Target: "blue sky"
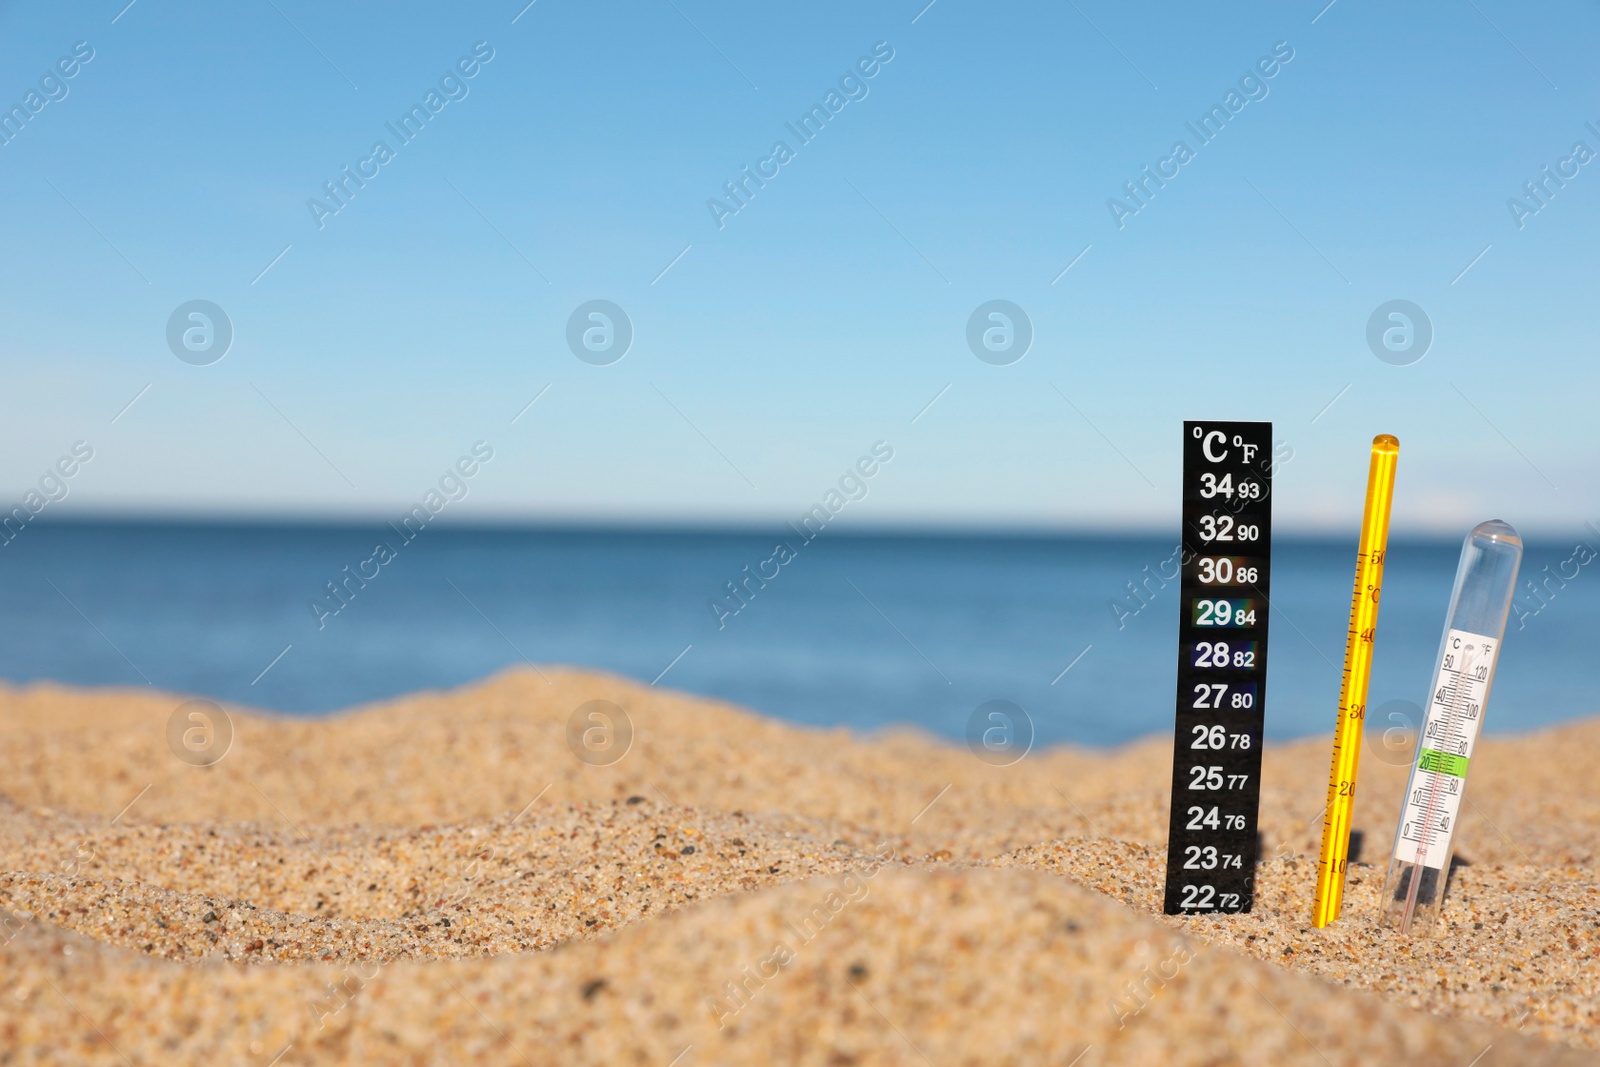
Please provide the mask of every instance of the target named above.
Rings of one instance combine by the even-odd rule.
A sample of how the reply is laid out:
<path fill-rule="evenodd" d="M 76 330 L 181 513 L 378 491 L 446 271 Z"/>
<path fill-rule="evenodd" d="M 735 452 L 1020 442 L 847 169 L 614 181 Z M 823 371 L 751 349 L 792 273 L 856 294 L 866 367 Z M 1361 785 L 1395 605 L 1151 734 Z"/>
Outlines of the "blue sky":
<path fill-rule="evenodd" d="M 1267 419 L 1295 452 L 1276 486 L 1280 525 L 1341 530 L 1355 526 L 1371 435 L 1402 438 L 1396 527 L 1454 532 L 1490 515 L 1556 534 L 1600 518 L 1594 313 L 1600 162 L 1581 166 L 1519 227 L 1506 202 L 1583 142 L 1600 152 L 1600 77 L 1591 59 L 1600 8 L 1568 2 L 1530 12 L 1504 2 L 1185 5 L 903 3 L 718 5 L 692 0 L 431 5 L 250 0 L 218 11 L 155 1 L 0 6 L 0 105 L 20 105 L 81 41 L 94 51 L 0 149 L 7 253 L 0 261 L 0 359 L 8 394 L 0 430 L 0 486 L 8 508 L 80 439 L 95 449 L 50 513 L 390 517 L 416 502 L 475 440 L 495 449 L 452 518 L 756 523 L 801 514 L 879 439 L 896 455 L 841 520 L 854 524 L 1169 528 L 1175 523 L 1182 418 Z M 1402 367 L 1379 361 L 1365 339 L 1373 310 L 1398 298 L 1422 307 L 1435 334 L 1424 359 Z M 1027 355 L 1004 367 L 977 359 L 965 338 L 973 309 L 996 298 L 1021 306 L 1034 330 Z M 621 306 L 635 334 L 624 359 L 597 367 L 568 349 L 568 316 L 594 298 Z M 168 349 L 167 319 L 192 299 L 220 305 L 235 334 L 222 360 L 196 367 Z M 388 129 L 482 41 L 493 53 L 405 145 Z M 781 139 L 794 156 L 720 228 L 706 202 Z M 1204 146 L 1188 130 L 1278 46 L 1294 54 Z M 893 51 L 809 144 L 787 130 L 875 49 Z M 394 154 L 320 229 L 307 203 L 383 138 Z M 1107 202 L 1184 139 L 1195 154 L 1120 228 Z"/>

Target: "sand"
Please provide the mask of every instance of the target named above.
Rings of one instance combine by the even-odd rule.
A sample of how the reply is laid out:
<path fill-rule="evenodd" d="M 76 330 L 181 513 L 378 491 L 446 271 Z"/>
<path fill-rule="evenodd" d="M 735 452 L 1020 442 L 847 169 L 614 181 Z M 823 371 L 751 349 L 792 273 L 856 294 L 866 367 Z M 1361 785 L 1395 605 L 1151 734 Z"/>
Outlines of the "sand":
<path fill-rule="evenodd" d="M 1368 865 L 1353 866 L 1344 920 L 1322 932 L 1308 924 L 1328 753 L 1326 739 L 1269 747 L 1263 756 L 1263 861 L 1252 915 L 1183 920 L 1159 915 L 1171 741 L 1152 740 L 1110 751 L 1050 749 L 997 769 L 959 747 L 909 731 L 870 737 L 784 725 L 726 705 L 587 672 L 515 670 L 457 692 L 423 694 L 309 723 L 231 707 L 232 747 L 210 767 L 181 761 L 168 744 L 168 721 L 184 699 L 154 692 L 0 688 L 0 1064 L 638 1064 L 653 1067 L 780 1062 L 827 1064 L 1503 1064 L 1600 1062 L 1600 892 L 1594 881 L 1600 798 L 1591 788 L 1600 720 L 1480 744 L 1458 840 L 1459 869 L 1436 937 L 1404 939 L 1371 921 L 1405 770 L 1365 756 L 1356 819 Z M 568 746 L 568 717 L 597 698 L 627 709 L 632 746 L 610 766 L 582 762 Z"/>

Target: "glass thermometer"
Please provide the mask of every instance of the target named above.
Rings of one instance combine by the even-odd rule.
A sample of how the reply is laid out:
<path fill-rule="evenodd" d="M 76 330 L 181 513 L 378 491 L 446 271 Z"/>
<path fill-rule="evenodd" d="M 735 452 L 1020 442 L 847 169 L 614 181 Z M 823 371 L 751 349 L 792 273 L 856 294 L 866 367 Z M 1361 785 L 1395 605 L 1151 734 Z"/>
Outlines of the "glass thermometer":
<path fill-rule="evenodd" d="M 1516 530 L 1504 521 L 1490 520 L 1475 527 L 1464 541 L 1429 699 L 1407 788 L 1381 900 L 1383 923 L 1405 934 L 1429 932 L 1437 920 L 1447 882 L 1453 844 L 1474 744 L 1485 713 L 1524 546 Z"/>
<path fill-rule="evenodd" d="M 1359 759 L 1377 625 L 1399 444 L 1394 435 L 1380 434 L 1372 442 L 1365 506 L 1358 550 L 1345 657 L 1313 909 L 1313 925 L 1322 929 L 1341 916 Z"/>

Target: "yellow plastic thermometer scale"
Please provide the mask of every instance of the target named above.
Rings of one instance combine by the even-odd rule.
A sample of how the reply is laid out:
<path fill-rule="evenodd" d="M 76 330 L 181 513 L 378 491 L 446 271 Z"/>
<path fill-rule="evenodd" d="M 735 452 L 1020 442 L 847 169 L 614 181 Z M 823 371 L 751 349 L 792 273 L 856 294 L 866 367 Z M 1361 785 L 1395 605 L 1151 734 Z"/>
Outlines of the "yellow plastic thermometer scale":
<path fill-rule="evenodd" d="M 1399 444 L 1395 437 L 1385 434 L 1373 439 L 1362 528 L 1359 544 L 1343 676 L 1325 812 L 1312 924 L 1322 929 L 1341 915 L 1358 767 L 1378 613 Z"/>

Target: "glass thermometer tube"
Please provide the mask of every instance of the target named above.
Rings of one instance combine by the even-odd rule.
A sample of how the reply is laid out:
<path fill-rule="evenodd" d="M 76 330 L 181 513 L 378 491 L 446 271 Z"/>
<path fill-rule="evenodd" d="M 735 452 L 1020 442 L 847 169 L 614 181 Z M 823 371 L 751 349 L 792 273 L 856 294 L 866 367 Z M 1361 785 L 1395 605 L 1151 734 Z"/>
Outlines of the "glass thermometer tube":
<path fill-rule="evenodd" d="M 1363 726 L 1367 702 L 1399 446 L 1398 438 L 1384 433 L 1373 440 L 1347 638 L 1344 672 L 1339 702 L 1313 910 L 1313 926 L 1322 929 L 1341 916 Z"/>
<path fill-rule="evenodd" d="M 1486 709 L 1523 549 L 1517 530 L 1501 520 L 1491 520 L 1474 527 L 1464 542 L 1428 702 L 1406 791 L 1381 901 L 1383 923 L 1405 934 L 1429 932 L 1437 920 L 1449 874 L 1453 842 L 1474 744 Z"/>

